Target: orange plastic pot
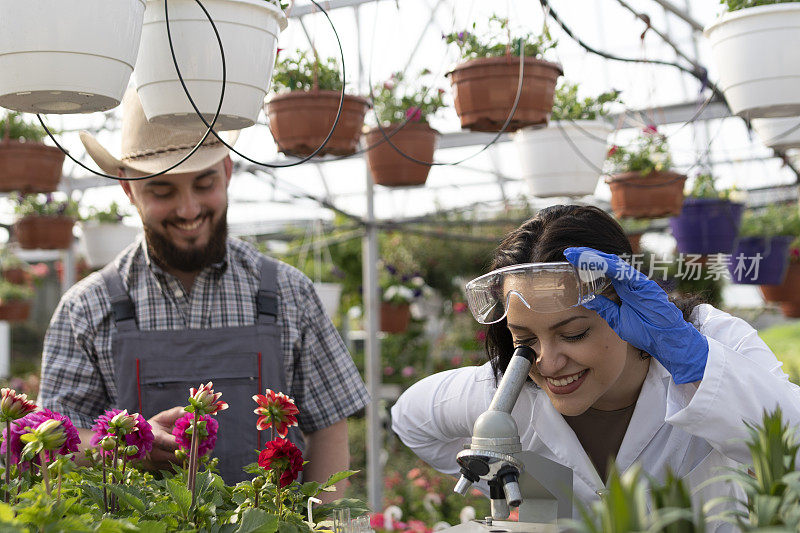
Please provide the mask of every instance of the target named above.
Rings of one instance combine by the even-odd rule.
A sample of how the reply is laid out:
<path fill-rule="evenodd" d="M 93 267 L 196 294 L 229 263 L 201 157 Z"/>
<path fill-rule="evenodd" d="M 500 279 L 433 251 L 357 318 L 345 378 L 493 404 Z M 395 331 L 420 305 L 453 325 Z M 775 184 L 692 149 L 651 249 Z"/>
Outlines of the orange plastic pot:
<path fill-rule="evenodd" d="M 779 303 L 785 316 L 795 318 L 800 317 L 800 263 L 794 261 L 789 263 L 783 283 L 776 285 L 760 285 L 759 287 L 766 302 Z"/>
<path fill-rule="evenodd" d="M 407 331 L 411 318 L 410 307 L 409 303 L 395 304 L 388 302 L 381 302 L 380 315 L 380 330 L 387 333 L 401 333 Z"/>
<path fill-rule="evenodd" d="M 683 203 L 683 188 L 687 176 L 671 171 L 655 171 L 643 176 L 639 171 L 612 175 L 606 180 L 611 190 L 611 207 L 616 217 L 649 218 L 655 218 L 680 215 Z"/>
<path fill-rule="evenodd" d="M 386 186 L 414 186 L 425 185 L 431 166 L 420 162 L 432 163 L 438 132 L 425 123 L 409 123 L 398 130 L 399 124 L 391 124 L 380 129 L 372 128 L 364 135 L 368 150 L 366 154 L 368 167 L 375 183 Z"/>
<path fill-rule="evenodd" d="M 61 216 L 27 216 L 18 220 L 14 225 L 14 233 L 21 248 L 26 249 L 67 249 L 71 247 L 73 240 L 72 228 L 75 222 L 71 217 Z"/>
<path fill-rule="evenodd" d="M 65 155 L 60 149 L 35 142 L 22 142 L 15 140 L 3 140 L 0 144 L 0 192 L 44 193 L 56 191 L 62 174 L 62 168 Z"/>
<path fill-rule="evenodd" d="M 0 320 L 11 322 L 23 322 L 27 320 L 30 314 L 30 309 L 31 305 L 29 301 L 25 300 L 9 300 L 7 301 L 0 301 Z"/>
<path fill-rule="evenodd" d="M 449 73 L 453 90 L 455 108 L 460 119 L 462 128 L 476 131 L 499 132 L 511 113 L 517 93 L 520 70 L 520 62 L 518 57 L 506 56 L 504 57 L 478 58 L 459 64 Z M 540 124 L 547 124 L 552 108 L 557 78 L 564 73 L 560 65 L 531 57 L 524 58 L 523 81 L 519 102 L 506 131 L 514 131 L 522 127 Z"/>
<path fill-rule="evenodd" d="M 329 133 L 334 123 L 339 105 L 340 95 L 338 91 L 311 90 L 313 91 L 294 91 L 274 96 L 265 107 L 270 121 L 270 129 L 280 151 L 286 154 L 305 157 L 314 152 L 323 142 Z M 345 95 L 342 104 L 341 116 L 332 135 L 318 156 L 329 154 L 339 156 L 350 155 L 356 152 L 362 132 L 365 114 L 370 104 L 366 99 L 357 96 Z"/>

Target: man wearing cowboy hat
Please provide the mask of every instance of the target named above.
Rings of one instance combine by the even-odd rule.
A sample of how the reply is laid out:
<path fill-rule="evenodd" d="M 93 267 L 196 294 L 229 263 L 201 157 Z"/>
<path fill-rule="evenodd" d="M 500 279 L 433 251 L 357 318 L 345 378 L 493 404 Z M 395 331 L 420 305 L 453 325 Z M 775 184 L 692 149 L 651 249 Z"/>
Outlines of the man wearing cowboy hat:
<path fill-rule="evenodd" d="M 211 381 L 231 408 L 216 415 L 219 426 L 215 455 L 225 482 L 234 483 L 247 477 L 241 467 L 256 460 L 255 450 L 271 439 L 270 431 L 258 432 L 252 396 L 269 389 L 287 394 L 297 403 L 299 428 L 291 428 L 287 437 L 304 449 L 305 479 L 323 481 L 333 472 L 348 468 L 347 417 L 365 406 L 369 398 L 350 356 L 324 310 L 310 280 L 293 267 L 259 254 L 251 245 L 227 236 L 227 188 L 233 171 L 228 148 L 211 134 L 190 158 L 165 174 L 140 180 L 136 178 L 159 172 L 183 159 L 198 142 L 204 130 L 184 130 L 147 122 L 135 91 L 129 90 L 123 99 L 122 158 L 116 159 L 85 131 L 80 134 L 87 151 L 104 172 L 121 177 L 120 184 L 142 219 L 145 234 L 103 269 L 76 284 L 62 297 L 44 340 L 40 404 L 69 416 L 80 429 L 83 445 L 89 443 L 94 418 L 113 407 L 141 413 L 152 424 L 156 441 L 147 463 L 150 468 L 165 468 L 175 461 L 176 440 L 172 433 L 174 422 L 183 415 L 190 388 Z"/>

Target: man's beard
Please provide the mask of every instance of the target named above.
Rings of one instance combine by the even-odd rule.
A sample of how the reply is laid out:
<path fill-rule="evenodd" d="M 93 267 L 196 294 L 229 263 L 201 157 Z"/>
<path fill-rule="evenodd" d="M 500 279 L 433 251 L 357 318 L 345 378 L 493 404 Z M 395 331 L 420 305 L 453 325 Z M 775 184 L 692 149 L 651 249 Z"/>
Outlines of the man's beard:
<path fill-rule="evenodd" d="M 212 227 L 208 243 L 204 247 L 197 249 L 182 249 L 176 246 L 163 235 L 145 224 L 144 231 L 150 257 L 163 267 L 169 268 L 184 272 L 197 272 L 210 265 L 221 262 L 224 258 L 226 251 L 227 231 L 226 208 L 216 225 Z"/>

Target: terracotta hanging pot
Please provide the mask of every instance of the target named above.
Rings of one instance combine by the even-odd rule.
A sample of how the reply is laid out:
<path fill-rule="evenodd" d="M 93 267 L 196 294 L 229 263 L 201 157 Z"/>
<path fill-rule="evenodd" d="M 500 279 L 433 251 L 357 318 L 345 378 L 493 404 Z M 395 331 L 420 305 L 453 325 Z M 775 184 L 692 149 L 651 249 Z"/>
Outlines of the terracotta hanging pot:
<path fill-rule="evenodd" d="M 760 285 L 761 292 L 766 302 L 780 303 L 783 311 L 786 316 L 797 317 L 797 315 L 791 315 L 786 313 L 787 308 L 793 313 L 800 310 L 800 263 L 791 260 L 787 268 L 783 283 L 775 285 Z"/>
<path fill-rule="evenodd" d="M 336 117 L 340 99 L 340 91 L 313 90 L 309 91 L 295 91 L 273 96 L 266 106 L 271 131 L 279 150 L 285 154 L 303 157 L 308 156 L 321 145 L 329 133 Z M 339 156 L 350 155 L 356 152 L 362 132 L 364 118 L 370 102 L 361 97 L 344 94 L 341 115 L 331 137 L 317 156 L 329 154 Z"/>
<path fill-rule="evenodd" d="M 31 306 L 30 301 L 24 300 L 10 300 L 6 301 L 0 301 L 0 320 L 11 322 L 23 322 L 27 320 L 29 316 Z"/>
<path fill-rule="evenodd" d="M 56 191 L 62 174 L 62 168 L 65 155 L 60 149 L 35 142 L 21 142 L 16 140 L 6 139 L 0 142 L 0 192 L 44 193 Z"/>
<path fill-rule="evenodd" d="M 410 307 L 409 303 L 395 304 L 388 302 L 381 302 L 380 315 L 380 330 L 387 333 L 401 333 L 407 331 L 411 318 Z"/>
<path fill-rule="evenodd" d="M 399 124 L 391 124 L 380 129 L 372 128 L 364 135 L 368 150 L 366 154 L 368 167 L 375 183 L 386 186 L 413 186 L 424 185 L 431 167 L 416 161 L 432 163 L 438 132 L 424 122 L 414 123 L 408 122 L 398 131 Z M 400 152 L 418 161 L 406 158 Z"/>
<path fill-rule="evenodd" d="M 2 275 L 3 279 L 4 279 L 10 283 L 17 285 L 23 285 L 27 284 L 30 278 L 29 274 L 22 268 L 16 267 L 3 270 Z"/>
<path fill-rule="evenodd" d="M 479 58 L 458 64 L 450 74 L 453 90 L 455 109 L 460 118 L 462 128 L 475 131 L 498 132 L 512 111 L 518 88 L 520 65 L 519 57 L 508 56 L 501 57 Z M 525 57 L 524 63 L 522 91 L 515 111 L 506 131 L 514 131 L 523 127 L 539 124 L 547 124 L 552 108 L 556 82 L 558 77 L 564 73 L 560 65 L 531 57 Z"/>
<path fill-rule="evenodd" d="M 671 171 L 654 171 L 644 176 L 638 171 L 615 174 L 606 179 L 611 191 L 611 207 L 616 217 L 649 218 L 655 218 L 680 215 L 683 203 L 683 187 L 687 176 Z"/>
<path fill-rule="evenodd" d="M 72 246 L 73 238 L 72 230 L 74 223 L 74 218 L 63 216 L 25 216 L 17 221 L 14 225 L 14 233 L 21 248 L 26 249 L 67 249 Z"/>

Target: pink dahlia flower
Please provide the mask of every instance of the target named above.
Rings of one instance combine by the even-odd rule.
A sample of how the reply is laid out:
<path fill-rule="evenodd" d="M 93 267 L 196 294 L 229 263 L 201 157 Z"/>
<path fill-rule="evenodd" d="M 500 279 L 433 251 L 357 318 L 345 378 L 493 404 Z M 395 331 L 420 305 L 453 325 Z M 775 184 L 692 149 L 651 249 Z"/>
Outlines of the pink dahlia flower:
<path fill-rule="evenodd" d="M 214 449 L 217 437 L 218 423 L 214 417 L 208 415 L 204 415 L 199 418 L 200 423 L 200 427 L 198 447 L 198 457 L 201 457 L 209 453 Z M 190 451 L 191 443 L 191 435 L 190 430 L 194 414 L 192 413 L 187 413 L 175 422 L 172 433 L 175 437 L 179 448 L 188 452 Z"/>
<path fill-rule="evenodd" d="M 23 434 L 29 433 L 48 420 L 56 420 L 62 423 L 64 434 L 66 438 L 55 454 L 64 455 L 77 452 L 80 441 L 78 431 L 68 417 L 46 409 L 39 411 L 33 412 L 11 423 L 11 434 L 7 436 L 7 431 L 3 429 L 3 441 L 0 447 L 0 453 L 5 454 L 8 445 L 10 446 L 12 462 L 18 463 L 24 444 L 20 438 Z M 53 452 L 45 451 L 46 459 L 52 460 Z M 25 470 L 28 464 L 24 463 L 19 466 Z M 39 460 L 37 457 L 34 461 L 38 464 Z"/>
<path fill-rule="evenodd" d="M 136 420 L 132 430 L 127 433 L 124 438 L 126 446 L 134 445 L 138 447 L 138 452 L 129 459 L 142 459 L 152 450 L 154 438 L 151 425 L 146 421 L 142 415 L 137 413 L 129 416 L 135 416 Z M 90 444 L 94 447 L 99 448 L 99 444 L 102 439 L 107 436 L 114 436 L 113 432 L 109 432 L 109 422 L 117 415 L 124 411 L 117 409 L 112 409 L 107 411 L 96 419 L 93 427 L 91 428 L 94 433 L 91 439 Z M 113 451 L 100 450 L 105 456 L 113 456 Z"/>

